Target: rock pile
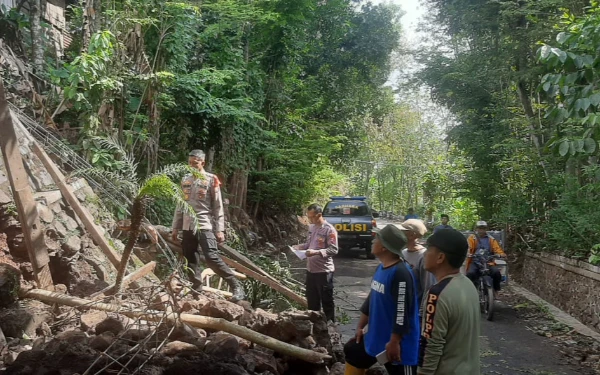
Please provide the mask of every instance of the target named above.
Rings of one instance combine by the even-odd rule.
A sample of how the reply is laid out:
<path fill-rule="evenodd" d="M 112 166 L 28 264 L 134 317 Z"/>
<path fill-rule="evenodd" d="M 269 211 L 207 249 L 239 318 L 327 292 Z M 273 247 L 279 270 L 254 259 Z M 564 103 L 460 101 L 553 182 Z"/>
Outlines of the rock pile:
<path fill-rule="evenodd" d="M 61 374 L 82 374 L 89 368 L 91 373 L 119 371 L 126 367 L 125 373 L 132 373 L 139 368 L 140 373 L 156 374 L 181 373 L 242 375 L 247 374 L 280 375 L 338 374 L 343 373 L 343 352 L 340 336 L 333 326 L 328 326 L 323 315 L 316 312 L 290 311 L 276 314 L 260 309 L 253 310 L 248 303 L 235 304 L 224 300 L 212 299 L 204 295 L 193 297 L 177 302 L 180 312 L 222 318 L 285 342 L 322 353 L 329 353 L 332 357 L 331 362 L 317 365 L 280 355 L 274 351 L 221 331 L 210 331 L 194 328 L 183 323 L 173 325 L 157 324 L 131 319 L 116 313 L 108 313 L 92 310 L 81 313 L 73 309 L 61 307 L 59 312 L 40 302 L 29 300 L 20 301 L 10 308 L 0 311 L 0 327 L 6 337 L 6 345 L 0 351 L 0 368 L 5 367 L 5 374 L 53 373 L 60 370 Z"/>

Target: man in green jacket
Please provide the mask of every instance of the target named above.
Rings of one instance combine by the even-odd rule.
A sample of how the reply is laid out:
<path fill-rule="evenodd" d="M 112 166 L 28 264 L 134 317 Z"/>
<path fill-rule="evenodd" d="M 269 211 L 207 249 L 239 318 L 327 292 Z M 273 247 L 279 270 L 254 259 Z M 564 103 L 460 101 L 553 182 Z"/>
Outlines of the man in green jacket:
<path fill-rule="evenodd" d="M 440 229 L 427 239 L 428 248 L 424 255 L 424 268 L 433 274 L 438 281 L 423 298 L 423 313 L 418 375 L 480 375 L 479 351 L 480 313 L 478 294 L 472 282 L 458 271 L 467 256 L 468 242 L 461 233 L 453 229 Z"/>

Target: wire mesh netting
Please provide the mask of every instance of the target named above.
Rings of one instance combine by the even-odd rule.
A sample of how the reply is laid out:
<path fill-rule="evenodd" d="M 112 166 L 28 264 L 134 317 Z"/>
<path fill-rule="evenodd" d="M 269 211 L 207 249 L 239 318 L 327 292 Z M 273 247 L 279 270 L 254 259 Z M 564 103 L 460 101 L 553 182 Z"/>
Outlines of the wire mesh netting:
<path fill-rule="evenodd" d="M 30 117 L 13 104 L 9 103 L 10 108 L 14 118 L 22 125 L 25 131 L 25 136 L 32 141 L 36 141 L 45 151 L 61 161 L 62 165 L 60 167 L 65 174 L 76 172 L 80 176 L 84 178 L 101 200 L 110 202 L 117 205 L 129 215 L 129 211 L 132 201 L 123 191 L 109 180 L 102 179 L 96 174 L 88 172 L 94 169 L 92 165 L 80 155 L 65 141 Z M 185 275 L 182 264 L 163 238 L 158 234 L 159 242 L 156 244 L 172 269 L 182 275 Z"/>

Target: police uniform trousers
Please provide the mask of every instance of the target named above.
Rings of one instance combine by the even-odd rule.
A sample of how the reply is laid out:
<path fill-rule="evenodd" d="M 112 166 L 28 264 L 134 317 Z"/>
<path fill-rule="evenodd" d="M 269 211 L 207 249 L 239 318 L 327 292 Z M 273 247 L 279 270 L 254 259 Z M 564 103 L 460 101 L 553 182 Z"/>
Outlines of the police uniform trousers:
<path fill-rule="evenodd" d="M 197 230 L 195 234 L 192 230 L 183 230 L 182 249 L 192 275 L 193 281 L 196 285 L 202 283 L 201 276 L 203 269 L 200 263 L 202 259 L 201 254 L 203 254 L 204 261 L 218 276 L 227 281 L 236 280 L 233 272 L 223 261 L 219 255 L 217 241 L 215 235 L 212 230 Z"/>

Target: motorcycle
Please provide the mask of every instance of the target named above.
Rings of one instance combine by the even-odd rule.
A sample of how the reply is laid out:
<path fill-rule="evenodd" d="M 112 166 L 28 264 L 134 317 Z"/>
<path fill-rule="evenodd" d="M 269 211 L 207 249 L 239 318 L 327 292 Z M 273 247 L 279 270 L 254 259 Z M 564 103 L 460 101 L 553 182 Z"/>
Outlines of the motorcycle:
<path fill-rule="evenodd" d="M 485 314 L 488 321 L 493 320 L 495 296 L 494 296 L 493 281 L 488 263 L 498 258 L 498 255 L 486 255 L 486 249 L 479 249 L 475 254 L 469 255 L 468 258 L 473 258 L 473 262 L 477 265 L 479 272 L 478 278 L 475 284 L 479 295 L 481 313 Z"/>

